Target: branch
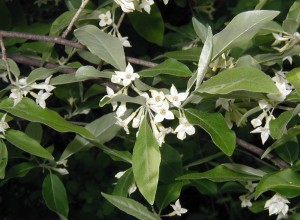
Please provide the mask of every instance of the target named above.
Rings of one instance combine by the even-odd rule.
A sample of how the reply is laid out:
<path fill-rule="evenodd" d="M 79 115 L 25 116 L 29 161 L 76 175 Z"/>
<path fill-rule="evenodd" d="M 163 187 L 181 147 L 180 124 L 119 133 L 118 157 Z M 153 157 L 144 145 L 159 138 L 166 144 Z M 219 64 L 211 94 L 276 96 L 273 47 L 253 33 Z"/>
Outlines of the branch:
<path fill-rule="evenodd" d="M 241 147 L 253 153 L 254 154 L 258 155 L 260 158 L 263 155 L 264 151 L 256 146 L 249 143 L 241 139 L 237 138 L 237 144 Z M 290 167 L 289 166 L 289 164 L 288 164 L 279 158 L 271 154 L 269 154 L 264 157 L 266 158 L 273 163 L 273 164 L 282 169 Z"/>
<path fill-rule="evenodd" d="M 83 45 L 82 44 L 67 40 L 61 37 L 56 37 L 43 35 L 29 34 L 30 33 L 16 32 L 6 31 L 0 30 L 0 37 L 4 37 L 17 38 L 32 40 L 48 42 L 50 42 L 62 45 L 68 46 L 79 49 L 85 49 L 87 48 Z"/>
<path fill-rule="evenodd" d="M 85 7 L 89 1 L 90 0 L 86 0 L 82 1 L 82 3 L 80 7 L 72 19 L 66 30 L 63 32 L 62 37 L 62 38 L 66 38 L 66 37 L 71 30 L 74 24 L 78 18 L 80 14 Z"/>

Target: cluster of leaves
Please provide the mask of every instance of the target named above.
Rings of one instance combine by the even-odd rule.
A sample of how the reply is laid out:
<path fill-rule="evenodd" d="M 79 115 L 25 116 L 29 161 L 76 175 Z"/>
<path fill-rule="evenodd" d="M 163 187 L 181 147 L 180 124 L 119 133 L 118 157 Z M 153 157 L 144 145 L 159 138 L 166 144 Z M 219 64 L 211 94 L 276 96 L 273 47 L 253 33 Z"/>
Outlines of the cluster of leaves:
<path fill-rule="evenodd" d="M 7 15 L 6 22 L 0 24 L 2 30 L 53 36 L 57 40 L 38 41 L 9 37 L 4 39 L 0 31 L 1 50 L 3 58 L 0 62 L 1 85 L 0 96 L 0 166 L 1 218 L 14 218 L 13 208 L 8 206 L 23 200 L 18 209 L 30 209 L 35 213 L 27 217 L 34 218 L 49 215 L 50 220 L 57 214 L 62 219 L 126 218 L 151 219 L 184 214 L 189 219 L 239 218 L 257 215 L 264 217 L 269 214 L 263 209 L 268 208 L 270 214 L 289 215 L 291 219 L 297 219 L 300 192 L 299 159 L 299 146 L 297 137 L 300 133 L 299 121 L 300 77 L 299 65 L 300 39 L 298 31 L 300 24 L 300 2 L 271 0 L 226 2 L 217 0 L 197 1 L 189 0 L 155 1 L 144 11 L 132 10 L 124 14 L 119 6 L 120 2 L 131 4 L 135 1 L 84 1 L 80 0 L 24 2 L 20 0 L 0 1 L 0 15 Z M 155 120 L 153 109 L 146 94 L 150 94 L 177 95 L 177 89 L 189 97 L 172 105 L 171 113 L 174 120 Z M 75 17 L 75 30 L 68 34 L 69 44 L 60 37 Z M 134 72 L 139 74 L 124 83 L 125 77 Z M 131 48 L 124 48 L 124 36 L 130 41 Z M 138 126 L 128 127 L 129 122 L 135 118 Z M 108 103 L 124 109 L 114 112 Z M 170 128 L 162 137 L 160 126 Z M 51 215 L 43 208 L 44 204 L 56 214 Z M 125 172 L 118 179 L 114 177 L 120 170 Z M 269 200 L 274 193 L 280 201 Z M 36 10 L 55 12 L 50 14 L 40 13 Z M 99 18 L 107 20 L 99 26 Z M 283 206 L 276 212 L 277 202 Z M 107 94 L 109 86 L 113 94 Z M 293 208 L 288 211 L 287 202 Z M 127 59 L 133 67 L 128 68 Z M 83 10 L 83 2 L 88 2 Z M 21 16 L 11 16 L 17 12 Z M 37 208 L 42 211 L 36 215 Z M 60 40 L 60 46 L 54 45 Z"/>

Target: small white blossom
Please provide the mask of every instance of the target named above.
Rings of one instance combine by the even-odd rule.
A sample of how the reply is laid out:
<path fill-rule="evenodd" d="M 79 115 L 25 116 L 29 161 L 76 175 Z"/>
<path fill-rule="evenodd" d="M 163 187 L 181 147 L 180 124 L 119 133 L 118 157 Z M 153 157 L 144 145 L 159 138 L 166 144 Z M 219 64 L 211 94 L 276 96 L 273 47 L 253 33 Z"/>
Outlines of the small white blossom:
<path fill-rule="evenodd" d="M 68 160 L 66 159 L 58 161 L 55 163 L 58 165 L 64 165 L 62 166 L 67 167 L 67 164 Z"/>
<path fill-rule="evenodd" d="M 3 79 L 1 80 L 7 83 L 10 82 L 8 80 L 8 76 L 7 72 L 4 72 L 0 74 L 0 78 Z"/>
<path fill-rule="evenodd" d="M 135 10 L 134 1 L 135 0 L 113 0 L 119 5 L 120 5 L 123 12 L 127 13 L 131 12 Z"/>
<path fill-rule="evenodd" d="M 257 185 L 257 183 L 253 183 L 250 181 L 249 180 L 245 186 L 245 188 L 249 190 L 250 193 L 254 192 L 255 188 Z"/>
<path fill-rule="evenodd" d="M 241 207 L 243 208 L 247 207 L 251 207 L 252 205 L 252 203 L 247 195 L 241 195 L 242 196 L 239 196 L 240 201 L 241 199 Z"/>
<path fill-rule="evenodd" d="M 115 83 L 122 84 L 120 85 L 126 86 L 130 85 L 132 81 L 133 81 L 137 78 L 139 78 L 139 76 L 136 72 L 135 74 L 133 68 L 129 62 L 124 72 L 120 71 L 115 71 L 116 75 L 113 75 L 111 79 L 112 82 Z"/>
<path fill-rule="evenodd" d="M 129 196 L 137 190 L 137 186 L 136 185 L 134 181 L 128 189 L 128 194 Z"/>
<path fill-rule="evenodd" d="M 136 115 L 137 114 L 136 111 L 132 113 L 129 117 L 124 120 L 120 119 L 122 118 L 116 117 L 117 121 L 116 124 L 122 127 L 123 127 L 124 131 L 125 129 L 126 134 L 129 134 L 128 124 L 131 122 Z"/>
<path fill-rule="evenodd" d="M 161 122 L 165 119 L 170 120 L 174 119 L 174 115 L 169 109 L 169 103 L 166 101 L 165 101 L 159 106 L 155 106 L 151 107 L 152 110 L 157 113 L 154 118 L 154 122 Z"/>
<path fill-rule="evenodd" d="M 218 98 L 216 101 L 216 107 L 220 106 L 227 111 L 229 111 L 230 105 L 230 103 L 233 103 L 234 99 Z"/>
<path fill-rule="evenodd" d="M 50 92 L 54 89 L 55 89 L 55 87 L 51 85 L 49 85 L 50 80 L 52 76 L 48 76 L 50 77 L 46 78 L 44 83 L 34 84 L 30 85 L 31 88 L 36 89 L 44 90 L 49 93 Z"/>
<path fill-rule="evenodd" d="M 260 133 L 261 135 L 262 144 L 264 144 L 267 140 L 269 138 L 270 134 L 269 126 L 260 127 L 262 126 L 258 127 L 249 133 Z"/>
<path fill-rule="evenodd" d="M 186 97 L 187 99 L 189 93 L 187 92 L 178 93 L 178 92 L 175 86 L 174 87 L 173 83 L 170 89 L 170 95 L 166 95 L 166 97 L 174 106 L 179 107 L 180 107 L 182 101 L 186 100 Z"/>
<path fill-rule="evenodd" d="M 11 94 L 10 92 L 9 98 L 12 98 L 14 102 L 14 105 L 12 106 L 15 106 L 21 101 L 23 97 L 23 93 L 22 93 L 21 89 L 11 89 Z"/>
<path fill-rule="evenodd" d="M 173 129 L 169 127 L 168 128 L 162 127 L 164 126 L 159 126 L 158 128 L 159 132 L 157 136 L 156 137 L 158 143 L 160 147 L 161 146 L 162 146 L 163 143 L 165 143 L 165 139 L 164 141 L 166 135 L 173 132 Z"/>
<path fill-rule="evenodd" d="M 132 47 L 129 41 L 128 42 L 128 37 L 122 37 L 118 32 L 117 35 L 118 38 L 121 42 L 124 47 Z"/>
<path fill-rule="evenodd" d="M 31 95 L 36 99 L 36 103 L 39 105 L 41 106 L 39 107 L 46 108 L 46 104 L 45 100 L 51 96 L 51 93 L 45 92 L 44 94 L 43 90 L 41 90 L 37 93 L 39 94 L 33 93 L 35 92 L 30 92 L 30 96 Z"/>
<path fill-rule="evenodd" d="M 293 90 L 293 86 L 289 85 L 287 80 L 284 77 L 283 73 L 279 71 L 272 79 L 275 83 L 275 84 L 279 91 L 279 93 L 275 93 L 267 94 L 268 98 L 269 98 L 276 101 L 281 102 L 285 100 L 286 96 L 290 94 L 292 91 Z"/>
<path fill-rule="evenodd" d="M 57 172 L 62 175 L 66 175 L 69 174 L 68 170 L 64 168 L 50 168 L 53 170 Z"/>
<path fill-rule="evenodd" d="M 117 117 L 122 117 L 125 113 L 127 109 L 126 107 L 126 103 L 122 102 L 121 103 L 119 107 L 118 106 L 116 113 Z"/>
<path fill-rule="evenodd" d="M 0 131 L 3 135 L 0 134 L 0 138 L 4 138 L 5 133 L 6 129 L 10 128 L 9 127 L 8 123 L 5 121 L 6 115 L 8 114 L 4 114 L 1 119 L 0 124 Z"/>
<path fill-rule="evenodd" d="M 132 126 L 134 128 L 138 128 L 140 125 L 144 117 L 144 108 L 139 108 L 141 109 L 137 109 L 137 113 L 138 112 L 136 117 L 133 119 Z"/>
<path fill-rule="evenodd" d="M 287 213 L 289 209 L 289 206 L 286 204 L 289 204 L 289 201 L 285 198 L 282 196 L 278 194 L 275 194 L 272 198 L 266 201 L 264 208 L 269 210 L 269 215 L 277 214 L 277 215 L 281 214 L 282 216 L 286 216 Z"/>
<path fill-rule="evenodd" d="M 181 117 L 180 119 L 179 117 L 179 125 L 176 127 L 175 132 L 176 134 L 177 132 L 177 138 L 181 140 L 185 139 L 186 138 L 186 134 L 191 135 L 195 134 L 195 129 L 188 121 L 185 117 Z"/>
<path fill-rule="evenodd" d="M 150 90 L 151 95 L 152 97 L 147 99 L 147 103 L 150 105 L 155 106 L 153 107 L 158 106 L 164 105 L 163 104 L 165 100 L 165 96 L 163 92 L 162 91 Z"/>
<path fill-rule="evenodd" d="M 174 211 L 167 215 L 170 216 L 174 216 L 176 215 L 181 216 L 181 214 L 183 214 L 187 213 L 188 210 L 184 208 L 182 208 L 180 203 L 179 199 L 174 203 L 176 204 L 171 204 L 171 208 L 172 207 Z"/>
<path fill-rule="evenodd" d="M 115 178 L 119 179 L 124 175 L 126 171 L 122 171 L 118 172 L 115 176 Z"/>
<path fill-rule="evenodd" d="M 140 9 L 144 9 L 149 15 L 151 10 L 151 5 L 155 4 L 154 3 L 154 1 L 152 0 L 142 0 L 142 1 L 139 6 Z"/>
<path fill-rule="evenodd" d="M 113 21 L 112 22 L 111 13 L 112 12 L 108 11 L 104 14 L 100 14 L 99 17 L 100 20 L 99 25 L 101 27 L 103 27 L 107 25 L 111 25 Z"/>
<path fill-rule="evenodd" d="M 106 86 L 106 89 L 107 95 L 102 98 L 100 102 L 105 98 L 107 97 L 112 98 L 116 95 L 115 94 L 114 92 L 110 87 Z M 118 105 L 117 102 L 111 102 L 112 108 L 113 106 L 113 111 L 115 111 Z"/>
<path fill-rule="evenodd" d="M 164 4 L 167 5 L 169 1 L 170 0 L 163 0 Z"/>
<path fill-rule="evenodd" d="M 272 106 L 265 100 L 260 100 L 258 103 L 260 108 L 263 109 L 270 109 Z"/>

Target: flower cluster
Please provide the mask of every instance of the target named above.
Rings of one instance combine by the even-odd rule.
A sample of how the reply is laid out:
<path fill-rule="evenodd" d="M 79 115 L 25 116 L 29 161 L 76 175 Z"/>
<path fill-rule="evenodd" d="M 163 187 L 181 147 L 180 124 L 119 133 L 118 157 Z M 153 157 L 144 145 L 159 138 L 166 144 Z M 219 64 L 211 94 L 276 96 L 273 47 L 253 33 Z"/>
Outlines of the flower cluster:
<path fill-rule="evenodd" d="M 261 100 L 258 102 L 259 104 L 260 109 L 263 111 L 258 117 L 251 120 L 251 123 L 255 129 L 250 133 L 260 133 L 261 135 L 262 145 L 266 142 L 270 135 L 270 131 L 269 126 L 270 121 L 275 118 L 272 113 L 276 104 L 281 102 L 285 100 L 287 95 L 291 93 L 293 91 L 294 87 L 290 85 L 286 79 L 285 78 L 284 72 L 278 71 L 280 72 L 277 72 L 273 78 L 272 78 L 275 84 L 279 91 L 280 92 L 276 93 L 269 94 L 266 96 L 270 99 L 269 102 L 265 100 Z M 262 124 L 263 120 L 265 120 L 265 124 L 263 127 Z"/>
<path fill-rule="evenodd" d="M 241 201 L 241 207 L 243 208 L 247 207 L 251 207 L 252 205 L 251 199 L 255 198 L 254 197 L 254 193 L 253 193 L 255 189 L 255 187 L 258 185 L 255 183 L 250 182 L 252 181 L 248 181 L 246 185 L 244 186 L 248 191 L 249 192 L 243 195 L 239 196 L 239 198 Z"/>
<path fill-rule="evenodd" d="M 151 9 L 151 5 L 155 4 L 154 3 L 154 0 L 114 0 L 121 8 L 123 12 L 128 13 L 132 12 L 135 10 L 141 11 L 143 10 L 150 14 Z M 169 0 L 163 0 L 164 4 L 167 4 Z"/>
<path fill-rule="evenodd" d="M 114 111 L 116 111 L 117 124 L 120 126 L 129 134 L 128 124 L 132 122 L 132 127 L 138 129 L 144 117 L 149 117 L 152 130 L 160 146 L 164 143 L 165 136 L 170 133 L 176 133 L 178 139 L 182 140 L 186 138 L 186 135 L 193 135 L 195 132 L 195 128 L 188 122 L 183 113 L 181 107 L 182 102 L 186 100 L 189 94 L 188 92 L 179 92 L 173 84 L 169 91 L 160 91 L 153 89 L 149 90 L 149 93 L 140 91 L 132 84 L 135 80 L 139 78 L 139 74 L 135 73 L 132 67 L 129 63 L 125 71 L 115 71 L 115 73 L 111 79 L 112 82 L 124 86 L 121 90 L 115 93 L 111 88 L 107 87 L 107 96 L 103 97 L 102 101 L 107 97 L 111 99 L 119 95 L 127 95 L 127 91 L 129 86 L 142 97 L 145 97 L 145 104 L 141 106 L 125 119 L 120 118 L 126 113 L 126 103 L 121 101 L 120 106 L 116 101 L 111 101 Z M 164 127 L 163 122 L 173 120 L 178 117 L 179 124 L 174 130 L 170 127 Z"/>
<path fill-rule="evenodd" d="M 269 215 L 273 215 L 274 214 L 278 215 L 279 218 L 276 219 L 281 219 L 287 217 L 287 213 L 289 209 L 289 206 L 286 204 L 289 204 L 289 201 L 281 195 L 279 194 L 275 194 L 272 198 L 266 201 L 264 208 L 269 210 Z"/>
<path fill-rule="evenodd" d="M 46 99 L 50 97 L 52 93 L 50 93 L 55 87 L 49 84 L 51 77 L 52 76 L 47 77 L 44 82 L 38 84 L 34 82 L 35 83 L 29 84 L 27 82 L 27 78 L 25 77 L 26 78 L 17 79 L 17 81 L 14 86 L 15 87 L 11 89 L 11 93 L 9 97 L 13 99 L 14 101 L 14 106 L 18 104 L 22 99 L 23 97 L 27 96 L 28 93 L 37 100 L 35 102 L 43 108 L 47 107 L 46 106 Z M 39 90 L 38 93 L 32 91 L 35 90 Z"/>
<path fill-rule="evenodd" d="M 272 47 L 275 49 L 279 51 L 279 52 L 283 52 L 288 50 L 292 48 L 297 44 L 300 42 L 300 34 L 297 32 L 293 33 L 295 34 L 283 33 L 273 33 L 275 40 L 272 45 L 273 46 L 274 46 L 278 45 L 282 43 L 286 44 L 284 46 L 280 48 L 276 47 Z"/>

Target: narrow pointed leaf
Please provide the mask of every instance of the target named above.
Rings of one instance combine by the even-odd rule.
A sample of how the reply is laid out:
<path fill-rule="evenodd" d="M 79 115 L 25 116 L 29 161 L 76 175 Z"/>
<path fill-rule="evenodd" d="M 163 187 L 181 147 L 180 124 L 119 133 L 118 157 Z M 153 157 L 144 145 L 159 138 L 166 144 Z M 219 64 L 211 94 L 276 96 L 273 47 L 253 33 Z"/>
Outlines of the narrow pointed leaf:
<path fill-rule="evenodd" d="M 101 193 L 104 198 L 119 209 L 132 216 L 133 216 L 138 219 L 153 220 L 160 220 L 160 218 L 155 214 L 149 211 L 146 207 L 132 199 L 127 198 L 119 196 L 111 195 L 103 193 Z"/>
<path fill-rule="evenodd" d="M 161 210 L 165 208 L 172 202 L 179 198 L 181 191 L 181 190 L 183 186 L 183 182 L 179 182 L 177 183 L 176 183 L 165 185 L 158 187 L 156 202 L 155 202 L 159 209 Z"/>
<path fill-rule="evenodd" d="M 51 173 L 49 173 L 44 180 L 42 187 L 42 191 L 43 197 L 48 208 L 53 211 L 60 215 L 61 215 L 67 218 L 69 210 L 68 200 L 66 190 L 63 184 L 59 178 L 55 175 Z"/>
<path fill-rule="evenodd" d="M 275 119 L 270 121 L 270 133 L 273 139 L 278 139 L 283 136 L 283 134 L 287 132 L 287 125 L 293 117 L 297 115 L 300 111 L 300 104 L 296 106 L 296 108 L 292 110 L 286 111 L 280 114 L 280 116 Z"/>
<path fill-rule="evenodd" d="M 127 197 L 128 193 L 128 190 L 133 183 L 134 183 L 134 179 L 132 169 L 130 168 L 125 172 L 117 182 L 113 192 L 112 194 L 118 196 L 120 196 Z"/>
<path fill-rule="evenodd" d="M 189 80 L 188 83 L 187 88 L 189 91 L 196 81 L 196 87 L 197 89 L 202 82 L 206 73 L 208 67 L 211 60 L 212 50 L 213 41 L 212 40 L 212 31 L 210 27 L 207 30 L 207 34 L 205 42 L 199 59 L 198 64 L 198 68 L 196 72 L 194 74 Z"/>
<path fill-rule="evenodd" d="M 6 139 L 12 144 L 22 150 L 36 156 L 51 160 L 54 160 L 54 157 L 34 139 L 28 136 L 24 133 L 20 131 L 11 129 L 9 129 L 6 133 Z"/>
<path fill-rule="evenodd" d="M 74 31 L 74 34 L 77 39 L 90 50 L 90 52 L 97 56 L 101 59 L 110 64 L 116 68 L 120 70 L 125 70 L 126 66 L 125 56 L 123 47 L 119 39 L 100 30 L 100 29 L 95 26 L 91 25 L 86 25 Z"/>
<path fill-rule="evenodd" d="M 5 171 L 8 160 L 8 153 L 6 145 L 2 139 L 0 139 L 0 179 L 4 179 L 5 175 Z"/>
<path fill-rule="evenodd" d="M 277 88 L 271 78 L 263 72 L 258 69 L 251 67 L 235 67 L 237 68 L 232 68 L 221 72 L 217 75 L 211 78 L 200 85 L 197 91 L 201 93 L 218 94 L 227 94 L 236 91 L 261 92 L 262 93 L 277 93 L 279 92 Z"/>
<path fill-rule="evenodd" d="M 220 165 L 218 166 L 205 172 L 199 173 L 192 173 L 184 175 L 176 179 L 179 180 L 189 180 L 202 179 L 206 179 L 210 180 L 214 182 L 218 182 L 235 181 L 250 181 L 259 180 L 261 177 L 253 175 L 250 175 L 234 171 L 225 167 L 226 166 Z"/>
<path fill-rule="evenodd" d="M 204 43 L 207 37 L 208 28 L 206 27 L 194 17 L 192 19 L 193 27 L 196 33 L 203 43 Z"/>
<path fill-rule="evenodd" d="M 153 77 L 162 74 L 177 76 L 182 77 L 188 77 L 192 75 L 192 73 L 187 66 L 180 62 L 174 59 L 167 59 L 167 60 L 158 65 L 154 67 L 143 70 L 139 72 L 139 75 L 145 77 Z"/>
<path fill-rule="evenodd" d="M 270 190 L 277 192 L 287 197 L 292 197 L 299 196 L 300 194 L 300 174 L 290 168 L 289 168 L 277 172 L 266 175 L 263 177 L 257 186 L 255 192 L 255 196 L 256 198 L 260 196 L 263 192 Z"/>
<path fill-rule="evenodd" d="M 14 104 L 12 99 L 8 98 L 0 102 L 0 109 L 6 111 L 11 114 L 18 117 L 34 122 L 38 122 L 47 125 L 52 128 L 60 132 L 74 132 L 78 134 L 87 138 L 93 138 L 93 135 L 84 128 L 76 125 L 71 124 L 64 119 L 56 112 L 46 108 L 44 109 L 39 106 L 32 100 L 28 98 L 24 97 L 21 102 L 14 106 L 12 105 Z"/>
<path fill-rule="evenodd" d="M 197 47 L 195 47 L 185 50 L 181 50 L 168 52 L 164 54 L 166 57 L 173 58 L 178 60 L 189 61 L 198 62 L 201 52 L 201 48 Z"/>
<path fill-rule="evenodd" d="M 236 142 L 236 137 L 234 132 L 229 129 L 223 117 L 220 113 L 206 113 L 193 109 L 189 109 L 185 110 L 185 115 L 188 120 L 191 124 L 200 126 L 203 129 L 210 135 L 213 141 L 226 155 L 231 156 L 235 148 Z"/>
<path fill-rule="evenodd" d="M 298 95 L 300 96 L 300 68 L 296 68 L 292 70 L 286 74 L 286 77 L 289 82 L 294 86 Z"/>
<path fill-rule="evenodd" d="M 253 38 L 256 34 L 263 26 L 276 17 L 280 13 L 277 11 L 256 10 L 252 11 L 243 12 L 234 17 L 230 23 L 220 32 L 213 37 L 213 51 L 212 60 L 216 59 L 220 55 L 227 50 L 234 47 L 239 46 L 246 43 Z"/>
<path fill-rule="evenodd" d="M 161 155 L 159 150 L 159 146 L 147 121 L 146 116 L 140 127 L 136 142 L 134 146 L 132 158 L 132 167 L 136 183 L 141 193 L 150 204 L 153 205 L 157 188 L 158 181 L 159 177 L 159 168 L 161 160 Z"/>

